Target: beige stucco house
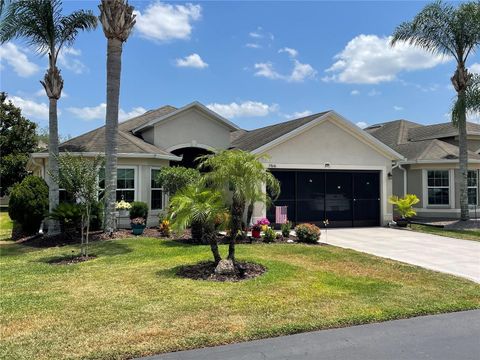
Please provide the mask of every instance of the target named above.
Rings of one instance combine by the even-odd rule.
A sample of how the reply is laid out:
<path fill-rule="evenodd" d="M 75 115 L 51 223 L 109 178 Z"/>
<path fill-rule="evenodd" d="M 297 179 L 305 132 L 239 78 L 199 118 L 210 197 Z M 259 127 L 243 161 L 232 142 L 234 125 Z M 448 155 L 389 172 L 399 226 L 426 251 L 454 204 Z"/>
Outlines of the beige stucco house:
<path fill-rule="evenodd" d="M 373 226 L 385 224 L 392 219 L 392 208 L 387 199 L 393 192 L 392 171 L 397 172 L 399 163 L 407 161 L 406 157 L 366 131 L 359 128 L 334 111 L 328 111 L 249 131 L 241 129 L 236 125 L 198 102 L 179 108 L 165 106 L 119 124 L 118 171 L 117 199 L 145 201 L 150 207 L 149 225 L 157 224 L 157 215 L 166 209 L 168 197 L 155 181 L 156 174 L 162 167 L 180 165 L 193 166 L 195 157 L 222 149 L 238 148 L 257 154 L 266 154 L 269 158 L 264 163 L 281 182 L 282 192 L 274 205 L 287 206 L 289 220 L 296 222 L 312 222 L 322 225 L 327 218 L 332 226 Z M 60 149 L 85 156 L 92 156 L 103 153 L 105 142 L 104 126 L 60 144 Z M 36 174 L 46 177 L 47 152 L 33 153 L 29 165 Z M 261 204 L 256 204 L 253 221 L 268 215 L 274 222 L 275 212 Z"/>

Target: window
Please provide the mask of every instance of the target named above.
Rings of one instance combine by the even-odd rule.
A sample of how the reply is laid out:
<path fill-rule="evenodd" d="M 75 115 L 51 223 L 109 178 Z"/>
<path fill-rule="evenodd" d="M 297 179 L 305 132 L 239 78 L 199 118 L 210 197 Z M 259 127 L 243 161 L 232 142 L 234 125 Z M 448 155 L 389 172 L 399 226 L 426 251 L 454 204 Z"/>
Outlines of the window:
<path fill-rule="evenodd" d="M 478 174 L 477 170 L 469 170 L 468 173 L 468 204 L 471 205 L 477 205 L 478 193 Z"/>
<path fill-rule="evenodd" d="M 163 189 L 160 185 L 158 181 L 156 180 L 158 175 L 160 171 L 160 169 L 151 169 L 151 209 L 154 210 L 159 210 L 163 209 Z"/>
<path fill-rule="evenodd" d="M 428 201 L 428 205 L 449 205 L 449 170 L 429 170 L 427 173 L 427 181 Z"/>
<path fill-rule="evenodd" d="M 120 201 L 123 200 L 127 202 L 131 202 L 135 200 L 135 169 L 131 168 L 118 168 L 117 171 L 117 182 L 116 197 L 116 201 Z M 99 186 L 101 190 L 100 193 L 102 193 L 105 188 L 105 170 L 103 167 L 99 172 Z"/>

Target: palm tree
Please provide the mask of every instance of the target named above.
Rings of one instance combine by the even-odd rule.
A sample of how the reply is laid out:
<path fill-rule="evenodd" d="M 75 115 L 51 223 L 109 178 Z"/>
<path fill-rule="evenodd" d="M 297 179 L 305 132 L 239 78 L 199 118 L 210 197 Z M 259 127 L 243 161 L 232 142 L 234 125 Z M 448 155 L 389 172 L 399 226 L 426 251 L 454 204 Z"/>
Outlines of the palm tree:
<path fill-rule="evenodd" d="M 202 243 L 209 243 L 216 265 L 221 260 L 216 237 L 216 231 L 217 219 L 222 217 L 228 211 L 224 204 L 224 198 L 221 192 L 196 185 L 189 185 L 176 193 L 170 200 L 170 215 L 173 229 L 182 230 L 195 223 L 201 223 L 203 227 L 202 236 Z"/>
<path fill-rule="evenodd" d="M 207 155 L 200 158 L 200 167 L 209 170 L 204 176 L 206 183 L 211 185 L 227 193 L 232 198 L 231 205 L 231 229 L 228 259 L 235 261 L 235 241 L 238 235 L 242 233 L 242 222 L 246 204 L 263 199 L 266 202 L 269 193 L 275 196 L 280 192 L 280 185 L 278 181 L 264 166 L 261 161 L 266 157 L 257 155 L 237 149 L 235 150 L 225 150 L 213 155 Z"/>
<path fill-rule="evenodd" d="M 466 63 L 469 56 L 480 45 L 480 2 L 461 3 L 458 7 L 438 1 L 424 7 L 410 22 L 404 22 L 395 29 L 391 42 L 392 46 L 400 41 L 404 41 L 434 53 L 453 57 L 457 64 L 455 73 L 450 79 L 457 93 L 457 110 L 456 121 L 459 131 L 459 174 L 461 214 L 461 220 L 469 220 L 467 187 L 468 155 L 466 124 L 466 113 L 465 100 L 466 92 L 471 76 L 466 67 Z"/>
<path fill-rule="evenodd" d="M 120 0 L 102 0 L 99 8 L 101 13 L 100 18 L 105 36 L 107 39 L 107 60 L 106 115 L 106 132 L 105 130 L 106 144 L 105 152 L 106 158 L 105 181 L 105 231 L 110 233 L 114 230 L 115 224 L 115 213 L 117 170 L 118 130 L 119 95 L 120 91 L 121 59 L 123 44 L 128 38 L 135 23 L 135 16 L 133 13 L 134 8 L 128 4 L 128 1 Z"/>
<path fill-rule="evenodd" d="M 459 120 L 459 113 L 460 109 L 464 107 L 468 113 L 480 113 L 480 74 L 472 74 L 466 90 L 465 97 L 465 104 L 461 104 L 456 100 L 452 108 L 452 121 L 455 125 Z"/>
<path fill-rule="evenodd" d="M 57 103 L 61 96 L 63 85 L 63 79 L 57 66 L 57 59 L 64 46 L 71 46 L 80 31 L 85 31 L 96 29 L 97 19 L 91 11 L 79 10 L 67 15 L 62 15 L 62 2 L 58 0 L 20 0 L 10 2 L 0 26 L 0 44 L 18 38 L 22 38 L 40 54 L 44 55 L 48 54 L 49 66 L 42 82 L 40 81 L 44 88 L 49 99 L 49 152 L 48 173 L 52 175 L 49 179 L 49 209 L 51 213 L 59 202 L 59 187 L 51 177 L 58 177 L 58 156 L 59 152 L 58 133 Z M 58 222 L 50 222 L 48 233 L 52 235 L 59 232 Z"/>

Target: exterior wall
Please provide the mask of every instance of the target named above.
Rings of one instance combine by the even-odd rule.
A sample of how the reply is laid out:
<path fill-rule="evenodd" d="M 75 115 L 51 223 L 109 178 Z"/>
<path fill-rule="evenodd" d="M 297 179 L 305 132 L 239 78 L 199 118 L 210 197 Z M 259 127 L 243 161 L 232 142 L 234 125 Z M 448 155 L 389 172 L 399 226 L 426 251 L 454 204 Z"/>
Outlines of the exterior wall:
<path fill-rule="evenodd" d="M 392 170 L 392 194 L 401 197 L 405 195 L 404 192 L 404 171 L 403 171 L 397 167 Z"/>
<path fill-rule="evenodd" d="M 191 109 L 156 125 L 153 130 L 153 144 L 169 151 L 179 148 L 188 147 L 197 147 L 206 148 L 210 150 L 219 149 L 227 149 L 230 145 L 230 129 L 225 125 L 213 119 L 207 115 L 195 109 Z M 143 133 L 144 139 L 148 141 L 152 139 L 152 129 Z"/>
<path fill-rule="evenodd" d="M 277 169 L 319 169 L 342 170 L 379 170 L 381 187 L 381 223 L 385 224 L 392 219 L 392 207 L 387 201 L 392 192 L 392 180 L 389 180 L 387 174 L 392 170 L 392 161 L 335 123 L 331 120 L 327 120 L 264 152 L 269 157 L 264 166 Z M 266 213 L 264 204 L 256 204 L 253 215 L 254 221 L 260 217 L 264 217 Z"/>

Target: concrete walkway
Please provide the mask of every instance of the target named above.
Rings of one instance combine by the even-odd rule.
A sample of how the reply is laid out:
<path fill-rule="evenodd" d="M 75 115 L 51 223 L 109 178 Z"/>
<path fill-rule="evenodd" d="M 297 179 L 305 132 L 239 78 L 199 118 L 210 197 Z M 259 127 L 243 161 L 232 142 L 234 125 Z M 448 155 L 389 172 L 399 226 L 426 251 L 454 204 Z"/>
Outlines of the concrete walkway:
<path fill-rule="evenodd" d="M 143 358 L 150 360 L 270 360 L 338 360 L 342 359 L 357 360 L 383 360 L 387 359 L 404 360 L 420 360 L 424 359 L 447 360 L 478 360 L 480 356 L 480 310 L 422 317 L 337 329 L 313 332 L 236 344 L 167 354 Z"/>
<path fill-rule="evenodd" d="M 321 241 L 333 245 L 396 260 L 430 269 L 463 277 L 480 283 L 480 242 L 457 239 L 405 230 L 378 227 L 371 228 L 329 229 L 327 235 L 322 229 Z"/>

